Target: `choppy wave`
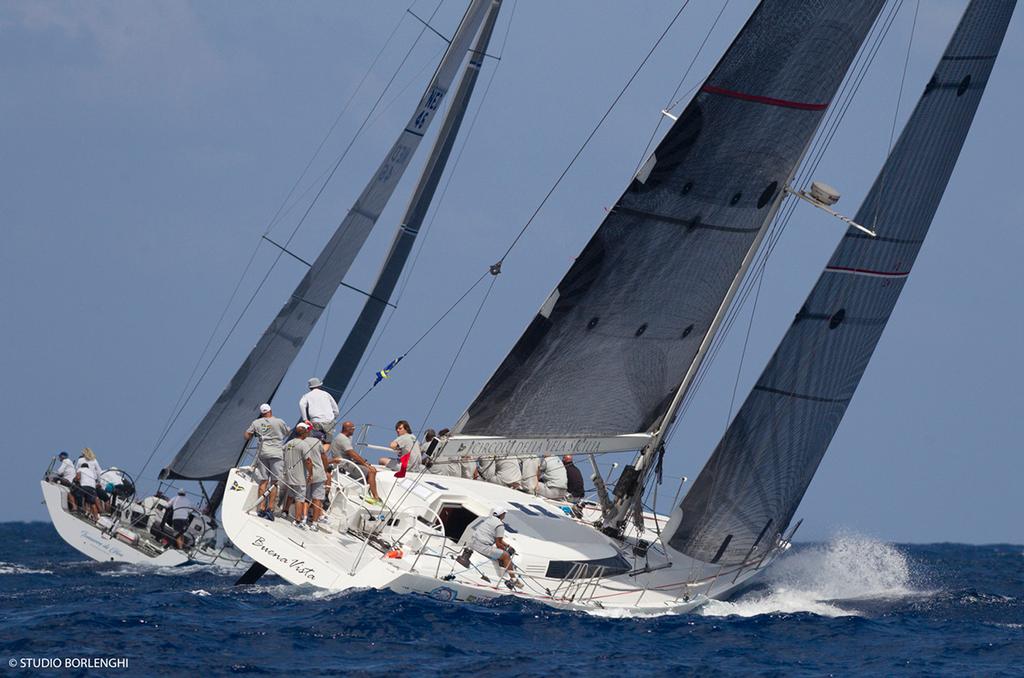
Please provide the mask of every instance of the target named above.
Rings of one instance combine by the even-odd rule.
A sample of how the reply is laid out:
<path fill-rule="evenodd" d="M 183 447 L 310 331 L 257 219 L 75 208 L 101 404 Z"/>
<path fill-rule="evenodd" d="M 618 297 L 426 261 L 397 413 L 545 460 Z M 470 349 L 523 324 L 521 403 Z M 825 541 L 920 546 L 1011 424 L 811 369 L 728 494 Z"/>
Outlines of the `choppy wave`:
<path fill-rule="evenodd" d="M 730 601 L 711 601 L 699 610 L 705 616 L 735 616 L 748 617 L 767 614 L 809 613 L 825 617 L 860 616 L 856 602 L 871 599 L 893 599 L 926 595 L 930 592 L 915 588 L 910 559 L 896 546 L 866 537 L 853 535 L 841 535 L 824 544 L 795 550 L 773 564 L 763 576 L 759 589 L 747 592 Z"/>
<path fill-rule="evenodd" d="M 24 566 L 13 563 L 0 562 L 0 575 L 38 574 L 53 574 L 53 571 L 48 569 L 38 569 Z"/>
<path fill-rule="evenodd" d="M 237 573 L 197 566 L 160 569 L 86 561 L 62 542 L 49 525 L 0 524 L 0 542 L 10 545 L 0 566 L 0 657 L 53 657 L 67 651 L 69 641 L 88 654 L 116 653 L 130 658 L 130 675 L 174 676 L 199 671 L 204 675 L 361 673 L 473 675 L 491 671 L 522 675 L 592 676 L 595 667 L 619 667 L 631 674 L 682 675 L 823 675 L 886 675 L 895 673 L 969 675 L 1016 675 L 1024 664 L 1024 590 L 1018 545 L 894 545 L 848 534 L 819 545 L 797 545 L 728 602 L 714 602 L 693 614 L 617 619 L 561 610 L 509 597 L 471 603 L 448 602 L 378 590 L 331 592 L 291 585 L 269 576 L 255 586 L 234 587 Z"/>

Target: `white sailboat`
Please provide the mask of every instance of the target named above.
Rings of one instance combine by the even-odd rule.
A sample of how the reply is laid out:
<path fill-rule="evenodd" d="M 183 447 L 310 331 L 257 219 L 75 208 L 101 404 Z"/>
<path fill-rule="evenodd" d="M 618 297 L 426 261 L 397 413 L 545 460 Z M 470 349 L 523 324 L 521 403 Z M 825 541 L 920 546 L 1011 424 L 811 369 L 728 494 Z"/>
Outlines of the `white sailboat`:
<path fill-rule="evenodd" d="M 326 530 L 312 531 L 255 516 L 258 492 L 249 467 L 231 470 L 224 502 L 224 526 L 233 540 L 259 564 L 291 582 L 336 590 L 369 587 L 424 594 L 448 600 L 473 600 L 510 595 L 559 607 L 609 614 L 680 613 L 734 590 L 786 550 L 798 525 L 791 522 L 885 326 L 931 222 L 970 126 L 1016 3 L 972 1 L 895 147 L 837 249 L 769 364 L 685 497 L 668 517 L 644 509 L 644 496 L 655 484 L 667 434 L 737 290 L 784 198 L 792 194 L 827 211 L 838 196 L 822 183 L 802 192 L 790 184 L 813 136 L 883 3 L 763 1 L 510 352 L 453 430 L 428 452 L 435 464 L 570 453 L 592 455 L 636 450 L 638 456 L 619 476 L 610 498 L 594 463 L 597 501 L 577 503 L 547 499 L 487 482 L 424 472 L 404 477 L 383 468 L 375 476 L 384 507 L 365 502 L 365 483 L 335 472 Z M 466 549 L 474 519 L 503 512 L 520 584 L 515 584 L 495 561 Z"/>

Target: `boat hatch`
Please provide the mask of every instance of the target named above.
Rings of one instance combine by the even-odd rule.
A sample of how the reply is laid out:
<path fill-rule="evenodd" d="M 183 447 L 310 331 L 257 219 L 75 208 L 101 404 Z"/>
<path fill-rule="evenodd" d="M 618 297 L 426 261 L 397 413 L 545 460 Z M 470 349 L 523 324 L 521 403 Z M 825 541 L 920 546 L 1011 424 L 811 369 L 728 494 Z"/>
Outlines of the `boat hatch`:
<path fill-rule="evenodd" d="M 567 560 L 549 561 L 546 576 L 554 579 L 577 578 L 586 578 L 596 576 L 610 577 L 626 573 L 631 569 L 629 562 L 620 555 L 600 559 L 584 560 Z"/>
<path fill-rule="evenodd" d="M 445 536 L 456 542 L 460 540 L 468 526 L 479 517 L 479 516 L 460 504 L 455 504 L 445 503 L 438 512 L 439 517 L 445 529 Z"/>

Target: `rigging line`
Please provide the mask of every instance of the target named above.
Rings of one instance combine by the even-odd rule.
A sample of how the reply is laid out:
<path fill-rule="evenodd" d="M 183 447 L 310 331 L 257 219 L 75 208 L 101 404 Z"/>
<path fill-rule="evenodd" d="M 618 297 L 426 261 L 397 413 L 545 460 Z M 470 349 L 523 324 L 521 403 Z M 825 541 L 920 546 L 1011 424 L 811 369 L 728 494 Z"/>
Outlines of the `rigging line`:
<path fill-rule="evenodd" d="M 174 415 L 169 426 L 161 435 L 143 467 L 144 470 L 193 396 L 233 333 L 260 292 L 284 253 L 283 250 L 277 253 L 276 257 L 218 347 L 186 398 Z M 310 204 L 285 243 L 285 248 L 289 245 L 315 204 L 384 97 L 388 89 L 397 77 L 425 32 L 425 27 L 420 32 L 376 100 L 344 151 L 339 157 Z M 441 4 L 440 1 L 434 11 L 436 13 Z"/>
<path fill-rule="evenodd" d="M 915 6 L 910 36 L 908 41 L 904 64 L 889 138 L 886 159 L 892 151 L 905 82 L 920 6 L 920 0 L 918 0 Z M 887 175 L 885 169 L 887 163 L 883 163 L 882 175 L 879 180 L 879 197 L 876 202 L 872 228 L 876 231 L 881 207 L 883 202 Z"/>
<path fill-rule="evenodd" d="M 614 98 L 606 110 L 547 193 L 498 261 L 499 264 L 503 262 L 516 245 L 573 166 L 619 101 L 671 29 L 690 1 L 686 0 L 669 23 L 620 91 Z"/>
<path fill-rule="evenodd" d="M 814 172 L 831 142 L 850 105 L 892 24 L 903 0 L 899 0 L 891 6 L 890 14 L 882 23 L 882 28 L 876 31 L 874 43 L 861 53 L 860 63 L 854 66 L 855 74 L 844 83 L 844 90 L 838 98 L 846 98 L 837 110 L 823 125 L 823 129 L 831 125 L 831 129 L 818 134 L 810 152 L 812 160 L 799 171 L 797 175 L 803 175 L 802 183 Z M 767 245 L 763 247 L 758 260 L 751 268 L 751 275 L 744 283 L 736 301 L 730 309 L 719 333 L 680 411 L 680 417 L 685 414 L 719 353 L 726 337 L 753 287 L 753 281 L 763 275 L 767 262 L 794 212 L 796 201 L 791 201 L 789 207 L 771 227 L 773 231 L 769 236 Z"/>
<path fill-rule="evenodd" d="M 282 212 L 331 135 L 348 109 L 370 74 L 393 39 L 405 18 L 404 13 L 395 25 L 382 47 L 378 52 L 365 72 L 304 168 L 269 221 L 264 233 L 268 234 L 281 216 Z M 216 323 L 174 405 L 171 409 L 163 428 L 162 433 L 171 425 L 174 414 L 188 390 L 228 312 L 254 260 L 261 243 L 258 242 Z"/>
<path fill-rule="evenodd" d="M 726 0 L 714 21 L 704 37 L 701 43 L 679 81 L 672 94 L 669 98 L 664 110 L 671 111 L 686 96 L 675 99 L 704 48 L 730 1 Z M 634 171 L 634 175 L 638 172 L 648 157 L 655 138 L 665 118 L 663 114 L 659 112 L 657 121 Z M 695 90 L 700 83 L 686 93 L 688 94 Z"/>
<path fill-rule="evenodd" d="M 511 10 L 495 68 L 491 70 L 490 75 L 462 140 L 459 150 L 447 173 L 440 195 L 433 206 L 430 217 L 422 231 L 411 263 L 403 273 L 401 285 L 386 318 L 377 333 L 369 350 L 365 352 L 361 359 L 352 382 L 357 383 L 362 377 L 367 365 L 372 359 L 381 340 L 385 335 L 401 301 L 416 268 L 420 256 L 423 251 L 429 233 L 446 198 L 449 187 L 458 168 L 464 152 L 469 143 L 477 121 L 486 102 L 497 72 L 508 40 L 518 1 L 515 0 Z"/>
<path fill-rule="evenodd" d="M 459 298 L 407 349 L 401 354 L 403 358 L 406 356 L 450 314 L 488 275 L 492 275 L 490 270 L 486 270 Z M 376 384 L 374 384 L 365 391 L 353 404 L 349 406 L 341 416 L 343 417 L 347 415 L 375 388 Z"/>
<path fill-rule="evenodd" d="M 446 373 L 440 384 L 440 385 L 420 427 L 421 432 L 425 427 L 427 422 L 432 414 L 438 400 L 445 387 L 450 376 L 487 301 L 497 279 L 497 276 L 492 276 L 489 284 L 474 315 Z"/>
<path fill-rule="evenodd" d="M 329 324 L 329 320 L 331 305 L 333 301 L 333 296 L 332 299 L 328 304 L 325 310 L 323 325 L 323 330 L 318 349 L 316 360 L 314 364 L 314 373 L 318 374 L 320 370 L 320 363 Z"/>
<path fill-rule="evenodd" d="M 763 271 L 758 277 L 758 281 L 747 329 L 737 371 L 736 377 L 732 391 L 729 409 L 725 424 L 726 430 L 731 420 L 735 404 L 736 395 L 748 346 L 753 323 L 764 277 Z"/>

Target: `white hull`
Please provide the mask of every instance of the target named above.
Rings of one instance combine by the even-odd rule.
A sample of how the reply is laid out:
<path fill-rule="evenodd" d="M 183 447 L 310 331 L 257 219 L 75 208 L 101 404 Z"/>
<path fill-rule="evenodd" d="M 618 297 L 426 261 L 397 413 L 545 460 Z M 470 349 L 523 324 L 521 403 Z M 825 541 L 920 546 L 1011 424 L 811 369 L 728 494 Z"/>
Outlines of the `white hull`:
<path fill-rule="evenodd" d="M 240 552 L 230 547 L 212 550 L 200 548 L 188 551 L 162 547 L 142 535 L 134 545 L 118 538 L 118 530 L 129 531 L 141 535 L 143 531 L 132 529 L 116 520 L 109 526 L 105 527 L 67 510 L 68 487 L 42 479 L 41 489 L 52 523 L 60 536 L 70 545 L 83 554 L 99 562 L 116 562 L 157 567 L 174 567 L 190 563 L 210 564 L 231 569 L 245 569 L 250 563 Z"/>
<path fill-rule="evenodd" d="M 378 490 L 396 509 L 388 513 L 361 500 L 363 487 L 346 476 L 335 476 L 335 494 L 328 516 L 329 532 L 299 529 L 287 516 L 270 521 L 254 515 L 259 492 L 246 467 L 230 472 L 221 513 L 226 534 L 243 552 L 290 583 L 337 591 L 371 588 L 421 594 L 445 600 L 475 601 L 509 595 L 557 607 L 608 615 L 637 616 L 688 612 L 714 597 L 722 597 L 765 567 L 772 557 L 738 571 L 729 571 L 663 549 L 653 529 L 641 536 L 651 543 L 645 560 L 632 554 L 635 539 L 619 542 L 604 535 L 588 522 L 569 515 L 568 504 L 544 499 L 492 484 L 444 476 L 424 475 L 417 481 L 396 479 L 390 471 L 377 470 Z M 476 517 L 495 505 L 508 506 L 506 540 L 517 550 L 516 567 L 524 588 L 510 590 L 497 563 L 474 553 L 468 569 L 454 559 L 463 552 L 465 535 L 444 534 L 449 528 L 461 533 L 451 512 L 465 509 Z M 603 564 L 569 570 L 580 561 Z M 388 556 L 388 551 L 401 550 L 401 557 Z M 667 519 L 657 516 L 662 528 Z"/>

